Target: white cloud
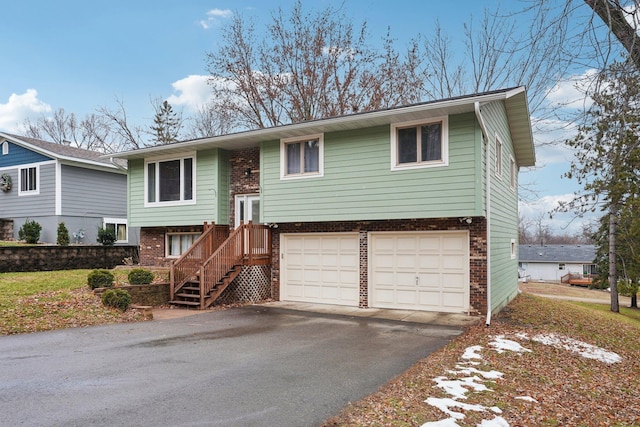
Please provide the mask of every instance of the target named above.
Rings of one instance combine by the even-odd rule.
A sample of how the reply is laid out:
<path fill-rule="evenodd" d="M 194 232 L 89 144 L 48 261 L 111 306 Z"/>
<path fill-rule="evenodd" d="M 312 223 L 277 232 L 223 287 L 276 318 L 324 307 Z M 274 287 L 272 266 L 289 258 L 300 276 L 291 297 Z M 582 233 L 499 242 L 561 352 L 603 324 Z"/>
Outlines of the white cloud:
<path fill-rule="evenodd" d="M 18 132 L 25 119 L 44 113 L 51 112 L 52 110 L 51 106 L 38 99 L 38 94 L 36 89 L 28 89 L 24 94 L 18 94 L 12 93 L 9 98 L 7 103 L 4 104 L 0 103 L 0 129 L 9 132 Z"/>
<path fill-rule="evenodd" d="M 168 97 L 167 101 L 174 106 L 182 106 L 193 112 L 197 111 L 212 99 L 211 88 L 208 83 L 210 76 L 200 75 L 191 75 L 172 83 L 175 94 Z"/>
<path fill-rule="evenodd" d="M 588 108 L 592 102 L 591 98 L 586 97 L 585 93 L 594 80 L 598 70 L 592 69 L 587 69 L 582 74 L 570 76 L 562 80 L 548 91 L 546 97 L 547 101 L 553 105 L 567 108 L 578 109 Z"/>
<path fill-rule="evenodd" d="M 230 18 L 233 14 L 232 10 L 226 9 L 219 9 L 215 8 L 217 9 L 212 9 L 206 12 L 206 18 L 199 21 L 200 26 L 204 29 L 209 29 L 213 25 L 218 24 L 222 19 L 226 19 Z"/>

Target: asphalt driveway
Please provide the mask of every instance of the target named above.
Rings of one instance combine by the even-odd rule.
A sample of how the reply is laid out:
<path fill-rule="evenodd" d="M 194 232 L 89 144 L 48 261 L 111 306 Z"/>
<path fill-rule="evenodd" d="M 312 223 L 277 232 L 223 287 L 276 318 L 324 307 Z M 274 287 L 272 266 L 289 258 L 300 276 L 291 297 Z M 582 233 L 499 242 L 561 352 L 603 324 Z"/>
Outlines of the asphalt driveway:
<path fill-rule="evenodd" d="M 365 318 L 308 313 L 261 306 L 252 306 L 224 311 L 210 312 L 177 319 L 0 337 L 0 426 L 313 426 L 336 414 L 347 404 L 365 396 L 462 332 L 461 328 Z"/>

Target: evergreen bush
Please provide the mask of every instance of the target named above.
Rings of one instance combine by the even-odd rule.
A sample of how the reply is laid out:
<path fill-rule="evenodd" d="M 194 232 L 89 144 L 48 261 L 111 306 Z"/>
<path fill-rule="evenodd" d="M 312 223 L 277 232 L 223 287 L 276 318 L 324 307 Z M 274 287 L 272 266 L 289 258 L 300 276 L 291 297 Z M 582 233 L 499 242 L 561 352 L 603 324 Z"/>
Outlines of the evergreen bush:
<path fill-rule="evenodd" d="M 118 309 L 125 312 L 131 303 L 131 297 L 129 293 L 125 290 L 121 289 L 109 289 L 103 293 L 102 298 L 102 302 L 105 306 L 112 307 Z"/>
<path fill-rule="evenodd" d="M 57 234 L 57 244 L 61 246 L 68 246 L 70 243 L 70 237 L 69 232 L 64 222 L 62 222 L 58 225 Z"/>
<path fill-rule="evenodd" d="M 40 224 L 33 220 L 27 219 L 23 225 L 19 230 L 18 236 L 20 240 L 24 240 L 27 244 L 36 244 L 40 238 L 40 234 L 42 227 Z"/>
<path fill-rule="evenodd" d="M 140 268 L 135 268 L 130 271 L 128 275 L 128 280 L 131 285 L 139 285 L 150 284 L 154 278 L 154 274 L 150 271 Z"/>
<path fill-rule="evenodd" d="M 103 245 L 106 246 L 112 246 L 116 242 L 117 238 L 115 231 L 105 228 L 99 228 L 98 231 L 97 241 Z"/>
<path fill-rule="evenodd" d="M 101 287 L 109 287 L 113 286 L 114 276 L 110 271 L 102 269 L 98 270 L 94 270 L 89 274 L 87 279 L 88 285 L 92 290 Z"/>

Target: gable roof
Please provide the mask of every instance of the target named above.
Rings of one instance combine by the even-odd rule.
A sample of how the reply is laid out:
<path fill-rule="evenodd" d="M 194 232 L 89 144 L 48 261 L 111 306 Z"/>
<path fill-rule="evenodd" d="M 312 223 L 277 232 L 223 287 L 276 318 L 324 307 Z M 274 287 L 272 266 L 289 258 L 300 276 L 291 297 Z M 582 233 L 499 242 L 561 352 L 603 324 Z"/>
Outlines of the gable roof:
<path fill-rule="evenodd" d="M 66 162 L 89 166 L 112 169 L 116 170 L 126 168 L 125 162 L 120 162 L 117 164 L 112 163 L 109 158 L 105 157 L 104 153 L 73 147 L 69 145 L 59 144 L 42 140 L 0 132 L 0 140 L 5 139 L 17 145 L 19 145 L 30 150 L 51 158 Z"/>
<path fill-rule="evenodd" d="M 540 262 L 563 263 L 584 263 L 591 264 L 595 260 L 596 254 L 595 245 L 519 245 L 519 262 Z"/>
<path fill-rule="evenodd" d="M 358 113 L 342 116 L 308 121 L 268 128 L 252 130 L 217 136 L 179 142 L 118 153 L 110 155 L 115 158 L 140 159 L 156 154 L 177 154 L 186 150 L 205 149 L 209 148 L 240 149 L 256 147 L 262 142 L 325 132 L 343 131 L 385 125 L 405 121 L 419 120 L 446 115 L 474 112 L 476 102 L 480 105 L 497 101 L 505 101 L 507 110 L 507 118 L 512 137 L 518 166 L 535 166 L 535 154 L 526 93 L 524 86 L 487 92 L 419 103 L 411 105 Z"/>

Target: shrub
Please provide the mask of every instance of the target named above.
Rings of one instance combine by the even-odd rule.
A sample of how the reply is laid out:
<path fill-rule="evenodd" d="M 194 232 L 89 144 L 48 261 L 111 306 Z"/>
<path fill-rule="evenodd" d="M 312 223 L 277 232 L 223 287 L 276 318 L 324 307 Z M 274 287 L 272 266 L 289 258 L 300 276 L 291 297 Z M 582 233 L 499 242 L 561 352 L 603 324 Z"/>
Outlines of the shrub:
<path fill-rule="evenodd" d="M 58 225 L 57 234 L 57 244 L 61 246 L 68 246 L 70 243 L 70 237 L 69 232 L 64 222 L 62 222 Z"/>
<path fill-rule="evenodd" d="M 89 274 L 87 279 L 90 289 L 93 289 L 101 287 L 109 287 L 113 286 L 114 276 L 112 273 L 107 270 L 94 270 Z"/>
<path fill-rule="evenodd" d="M 617 282 L 618 292 L 619 294 L 630 297 L 637 294 L 639 290 L 639 286 L 638 282 L 636 282 L 626 279 L 622 279 Z"/>
<path fill-rule="evenodd" d="M 140 268 L 135 268 L 130 271 L 128 275 L 128 279 L 129 283 L 133 285 L 137 285 L 150 284 L 154 278 L 154 274 L 150 271 Z"/>
<path fill-rule="evenodd" d="M 19 230 L 18 236 L 20 240 L 23 240 L 27 243 L 32 244 L 36 244 L 40 237 L 40 233 L 43 227 L 38 223 L 36 221 L 27 219 L 23 225 Z"/>
<path fill-rule="evenodd" d="M 131 303 L 131 297 L 129 293 L 125 290 L 121 289 L 109 289 L 103 293 L 102 298 L 102 303 L 106 306 L 115 308 L 124 311 L 128 308 Z"/>
<path fill-rule="evenodd" d="M 99 228 L 98 231 L 97 241 L 103 245 L 108 246 L 112 246 L 116 242 L 117 238 L 115 231 L 105 228 Z"/>

